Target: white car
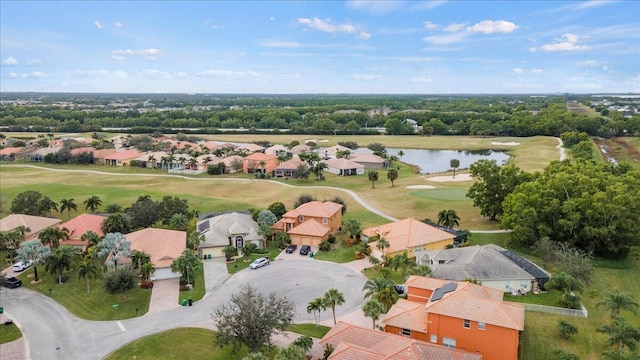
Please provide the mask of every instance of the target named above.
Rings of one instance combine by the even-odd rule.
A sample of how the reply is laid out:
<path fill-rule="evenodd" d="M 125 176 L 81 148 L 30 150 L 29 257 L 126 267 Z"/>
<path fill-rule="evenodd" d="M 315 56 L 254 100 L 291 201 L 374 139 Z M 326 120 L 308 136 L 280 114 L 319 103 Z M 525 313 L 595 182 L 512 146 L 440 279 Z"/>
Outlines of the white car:
<path fill-rule="evenodd" d="M 22 261 L 18 261 L 20 262 L 14 263 L 12 268 L 14 272 L 20 272 L 25 270 L 31 266 L 32 266 L 32 262 L 30 261 L 25 262 L 27 263 L 23 263 Z"/>
<path fill-rule="evenodd" d="M 268 258 L 264 257 L 254 260 L 250 265 L 251 270 L 252 269 L 256 269 L 270 264 Z"/>

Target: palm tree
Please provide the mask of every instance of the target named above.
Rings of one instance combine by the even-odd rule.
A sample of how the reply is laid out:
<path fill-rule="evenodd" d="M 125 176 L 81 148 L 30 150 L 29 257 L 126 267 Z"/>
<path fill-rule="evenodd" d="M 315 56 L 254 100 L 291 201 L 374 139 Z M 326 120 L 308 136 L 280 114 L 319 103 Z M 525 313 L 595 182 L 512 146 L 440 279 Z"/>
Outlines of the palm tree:
<path fill-rule="evenodd" d="M 368 173 L 368 180 L 372 182 L 372 188 L 375 188 L 375 182 L 378 180 L 379 176 L 378 172 L 374 170 L 369 170 Z"/>
<path fill-rule="evenodd" d="M 392 185 L 393 188 L 394 186 L 394 182 L 398 177 L 398 171 L 395 169 L 389 169 L 387 172 L 387 178 L 391 181 Z"/>
<path fill-rule="evenodd" d="M 151 163 L 152 164 L 152 168 L 155 168 L 156 166 L 157 161 L 154 155 L 152 154 L 153 155 L 149 155 L 147 161 Z"/>
<path fill-rule="evenodd" d="M 391 307 L 398 301 L 399 297 L 398 293 L 395 288 L 396 287 L 391 286 L 383 289 L 374 296 L 376 297 L 371 297 L 380 303 L 385 307 L 385 313 L 390 310 Z"/>
<path fill-rule="evenodd" d="M 394 269 L 396 272 L 399 267 L 402 268 L 402 273 L 401 277 L 404 278 L 407 268 L 412 262 L 408 257 L 408 255 L 406 251 L 402 253 L 404 254 L 394 256 L 391 260 L 391 265 Z"/>
<path fill-rule="evenodd" d="M 194 271 L 199 269 L 202 265 L 198 258 L 195 254 L 193 250 L 189 249 L 185 249 L 182 253 L 183 254 L 172 262 L 171 267 L 172 271 L 176 272 L 180 272 L 184 275 L 186 275 L 186 279 L 188 284 L 190 283 L 190 271 Z"/>
<path fill-rule="evenodd" d="M 549 290 L 558 290 L 562 292 L 562 297 L 560 301 L 560 306 L 572 308 L 577 307 L 578 299 L 573 292 L 582 290 L 582 286 L 580 282 L 572 276 L 567 274 L 564 272 L 560 272 L 552 277 L 544 286 Z"/>
<path fill-rule="evenodd" d="M 70 218 L 70 214 L 71 210 L 77 211 L 77 206 L 75 203 L 73 198 L 69 199 L 62 199 L 60 202 L 60 212 L 62 212 L 66 209 L 68 213 L 68 218 Z"/>
<path fill-rule="evenodd" d="M 87 243 L 87 249 L 88 249 L 94 246 L 98 245 L 101 240 L 99 235 L 93 231 L 89 230 L 81 236 L 81 240 L 86 241 Z"/>
<path fill-rule="evenodd" d="M 460 165 L 460 161 L 457 159 L 454 159 L 450 160 L 450 166 L 453 170 L 453 178 L 455 178 L 455 174 L 456 168 L 458 168 Z"/>
<path fill-rule="evenodd" d="M 69 230 L 64 227 L 61 229 L 57 227 L 53 226 L 45 229 L 40 233 L 40 238 L 44 245 L 49 245 L 50 249 L 55 249 L 60 246 L 60 240 L 69 240 Z"/>
<path fill-rule="evenodd" d="M 97 196 L 92 196 L 83 202 L 85 205 L 85 209 L 90 209 L 92 213 L 96 213 L 94 211 L 102 205 L 102 200 Z"/>
<path fill-rule="evenodd" d="M 381 237 L 377 242 L 376 240 L 376 248 L 382 252 L 383 259 L 384 259 L 385 253 L 385 249 L 391 248 L 390 247 L 390 243 L 385 239 Z"/>
<path fill-rule="evenodd" d="M 47 211 L 51 217 L 51 211 L 54 210 L 58 213 L 58 204 L 52 200 L 47 196 L 44 196 L 40 203 L 41 207 Z"/>
<path fill-rule="evenodd" d="M 45 270 L 58 277 L 58 284 L 62 284 L 62 272 L 70 269 L 73 262 L 78 254 L 76 250 L 73 246 L 68 245 L 64 245 L 55 249 L 55 251 L 47 256 L 44 260 L 45 260 Z"/>
<path fill-rule="evenodd" d="M 205 239 L 204 235 L 199 232 L 195 230 L 188 235 L 187 240 L 187 248 L 192 248 L 195 252 L 198 248 L 199 244 L 203 242 Z"/>
<path fill-rule="evenodd" d="M 227 262 L 230 262 L 233 257 L 238 255 L 238 250 L 236 247 L 232 246 L 227 246 L 222 249 L 222 250 Z"/>
<path fill-rule="evenodd" d="M 450 228 L 452 228 L 455 226 L 459 226 L 459 222 L 460 218 L 455 210 L 443 210 L 438 213 L 438 220 L 437 224 L 443 226 Z"/>
<path fill-rule="evenodd" d="M 402 158 L 405 154 L 403 150 L 399 150 L 397 154 L 397 155 L 400 159 L 401 162 L 402 160 Z"/>
<path fill-rule="evenodd" d="M 385 308 L 382 304 L 377 301 L 372 299 L 367 302 L 362 308 L 362 310 L 365 316 L 372 318 L 373 323 L 372 326 L 374 330 L 376 327 L 376 320 L 378 320 L 381 314 L 385 313 Z"/>
<path fill-rule="evenodd" d="M 344 295 L 335 288 L 330 289 L 324 294 L 323 301 L 326 307 L 331 307 L 333 315 L 334 323 L 337 324 L 335 311 L 336 305 L 341 305 L 345 302 Z"/>
<path fill-rule="evenodd" d="M 39 239 L 34 241 L 26 242 L 21 243 L 18 249 L 16 258 L 20 261 L 26 262 L 30 261 L 33 263 L 34 273 L 34 281 L 39 281 L 37 265 L 42 262 L 45 257 L 50 254 L 50 249 L 42 244 L 42 243 Z"/>
<path fill-rule="evenodd" d="M 211 156 L 207 156 L 203 158 L 201 164 L 204 165 L 205 165 L 212 161 L 212 157 Z"/>
<path fill-rule="evenodd" d="M 198 161 L 197 160 L 195 157 L 191 157 L 188 162 L 189 166 L 191 170 L 197 170 Z"/>
<path fill-rule="evenodd" d="M 182 231 L 186 230 L 189 220 L 187 216 L 181 213 L 175 213 L 177 214 L 173 214 L 169 220 L 169 223 L 170 227 L 176 230 L 180 230 Z"/>
<path fill-rule="evenodd" d="M 631 350 L 635 350 L 640 340 L 640 330 L 625 321 L 622 317 L 615 316 L 611 324 L 602 325 L 595 330 L 598 332 L 609 334 L 609 338 L 607 341 L 607 345 L 612 346 L 616 352 L 621 353 L 623 352 L 625 346 Z"/>
<path fill-rule="evenodd" d="M 307 313 L 311 313 L 313 312 L 316 323 L 316 326 L 319 326 L 319 318 L 320 312 L 326 310 L 326 307 L 324 302 L 322 298 L 317 298 L 307 304 Z"/>
<path fill-rule="evenodd" d="M 324 180 L 324 178 L 323 174 L 324 170 L 328 168 L 328 166 L 326 163 L 322 162 L 318 162 L 314 167 L 314 171 L 317 177 L 317 180 Z"/>
<path fill-rule="evenodd" d="M 113 214 L 122 212 L 123 210 L 122 206 L 119 205 L 114 203 L 109 205 L 105 208 L 105 212 L 110 213 L 108 214 Z"/>
<path fill-rule="evenodd" d="M 131 258 L 133 268 L 139 270 L 144 264 L 149 263 L 151 262 L 151 258 L 149 254 L 148 254 L 143 251 L 139 251 L 137 250 L 132 253 Z"/>
<path fill-rule="evenodd" d="M 377 277 L 376 278 L 370 279 L 364 284 L 363 290 L 367 291 L 364 296 L 366 298 L 370 297 L 374 297 L 377 293 L 388 287 L 393 287 L 393 282 L 389 279 Z"/>
<path fill-rule="evenodd" d="M 116 270 L 117 270 L 118 261 L 121 256 L 126 258 L 130 257 L 130 249 L 131 243 L 120 233 L 108 233 L 98 246 L 98 256 L 107 259 L 109 265 L 113 265 Z"/>
<path fill-rule="evenodd" d="M 612 317 L 620 315 L 621 310 L 627 310 L 636 315 L 639 306 L 637 302 L 628 294 L 621 293 L 619 289 L 615 289 L 614 293 L 608 293 L 603 301 L 599 302 L 596 306 L 599 307 L 603 307 L 607 310 L 611 312 Z"/>
<path fill-rule="evenodd" d="M 90 294 L 90 278 L 97 278 L 98 274 L 98 269 L 95 263 L 86 257 L 81 261 L 79 261 L 77 265 L 78 275 L 78 279 L 86 279 L 87 283 L 87 295 Z"/>
<path fill-rule="evenodd" d="M 147 281 L 149 281 L 149 277 L 156 269 L 152 262 L 147 262 L 142 265 L 139 270 L 140 270 L 141 276 Z"/>

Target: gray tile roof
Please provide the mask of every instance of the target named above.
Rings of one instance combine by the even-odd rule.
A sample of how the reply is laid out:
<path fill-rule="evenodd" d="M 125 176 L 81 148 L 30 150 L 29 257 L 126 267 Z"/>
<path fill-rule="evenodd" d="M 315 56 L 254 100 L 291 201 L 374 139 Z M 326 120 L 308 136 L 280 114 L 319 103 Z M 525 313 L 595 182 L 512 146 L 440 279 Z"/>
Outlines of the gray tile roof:
<path fill-rule="evenodd" d="M 262 240 L 262 236 L 257 234 L 259 226 L 252 218 L 249 214 L 234 212 L 219 215 L 199 221 L 197 228 L 205 230 L 201 233 L 206 237 L 200 245 L 201 248 L 217 247 L 229 245 L 229 237 L 233 238 L 238 235 L 242 235 L 245 241 L 258 240 Z M 209 227 L 206 226 L 205 222 L 208 222 Z"/>

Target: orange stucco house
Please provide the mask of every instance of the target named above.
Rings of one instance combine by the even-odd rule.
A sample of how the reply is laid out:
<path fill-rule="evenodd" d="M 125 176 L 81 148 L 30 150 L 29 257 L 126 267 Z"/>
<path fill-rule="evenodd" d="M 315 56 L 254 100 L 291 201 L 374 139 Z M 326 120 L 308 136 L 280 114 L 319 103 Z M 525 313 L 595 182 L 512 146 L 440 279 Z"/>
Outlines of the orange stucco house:
<path fill-rule="evenodd" d="M 524 328 L 524 320 L 525 312 L 522 304 L 502 301 L 503 291 L 464 282 L 456 282 L 416 276 L 411 276 L 407 282 L 407 299 L 400 299 L 388 312 L 384 321 L 386 332 L 400 335 L 469 352 L 481 354 L 483 360 L 517 360 L 520 335 Z"/>
<path fill-rule="evenodd" d="M 303 245 L 317 246 L 323 241 L 327 240 L 330 235 L 340 230 L 342 219 L 342 205 L 329 201 L 324 202 L 312 201 L 301 205 L 299 207 L 284 214 L 282 218 L 271 227 L 274 232 L 279 232 L 283 231 L 288 233 L 292 244 Z"/>
<path fill-rule="evenodd" d="M 271 154 L 266 154 L 257 152 L 251 154 L 247 156 L 242 159 L 244 173 L 254 173 L 261 172 L 267 174 L 272 173 L 279 164 L 278 156 Z"/>

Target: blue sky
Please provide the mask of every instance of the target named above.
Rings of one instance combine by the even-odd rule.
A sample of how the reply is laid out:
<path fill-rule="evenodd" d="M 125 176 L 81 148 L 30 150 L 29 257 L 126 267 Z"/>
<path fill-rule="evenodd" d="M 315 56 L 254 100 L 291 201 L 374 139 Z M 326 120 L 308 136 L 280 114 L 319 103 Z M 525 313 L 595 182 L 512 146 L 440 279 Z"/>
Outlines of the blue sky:
<path fill-rule="evenodd" d="M 229 93 L 333 93 L 388 94 L 411 93 L 437 94 L 474 93 L 583 93 L 640 92 L 640 1 L 399 1 L 259 1 L 163 2 L 141 1 L 25 1 L 3 0 L 0 4 L 0 91 Z"/>

